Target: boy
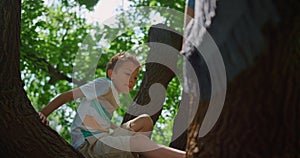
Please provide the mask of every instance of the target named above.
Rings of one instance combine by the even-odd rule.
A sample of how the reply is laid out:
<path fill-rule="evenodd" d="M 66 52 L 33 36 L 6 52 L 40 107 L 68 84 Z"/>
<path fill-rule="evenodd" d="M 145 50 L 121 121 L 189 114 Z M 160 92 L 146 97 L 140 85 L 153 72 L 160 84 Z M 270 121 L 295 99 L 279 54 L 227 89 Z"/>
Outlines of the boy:
<path fill-rule="evenodd" d="M 108 157 L 106 158 L 120 157 L 129 158 L 134 157 L 132 153 L 138 153 L 144 157 L 151 157 L 155 158 L 162 157 L 166 158 L 169 157 L 175 158 L 185 156 L 185 152 L 159 145 L 153 142 L 147 137 L 151 132 L 153 128 L 152 118 L 147 115 L 141 115 L 134 119 L 129 121 L 121 126 L 122 128 L 118 127 L 111 122 L 112 113 L 119 107 L 118 93 L 129 93 L 133 88 L 135 86 L 140 68 L 140 64 L 136 57 L 125 53 L 126 52 L 121 52 L 112 57 L 107 65 L 106 73 L 107 79 L 103 78 L 99 78 L 90 83 L 84 85 L 67 92 L 63 93 L 57 97 L 41 110 L 40 115 L 42 122 L 48 124 L 46 118 L 49 114 L 62 105 L 67 102 L 79 98 L 84 98 L 79 107 L 71 128 L 72 138 L 72 143 L 75 149 L 79 150 L 85 157 Z"/>

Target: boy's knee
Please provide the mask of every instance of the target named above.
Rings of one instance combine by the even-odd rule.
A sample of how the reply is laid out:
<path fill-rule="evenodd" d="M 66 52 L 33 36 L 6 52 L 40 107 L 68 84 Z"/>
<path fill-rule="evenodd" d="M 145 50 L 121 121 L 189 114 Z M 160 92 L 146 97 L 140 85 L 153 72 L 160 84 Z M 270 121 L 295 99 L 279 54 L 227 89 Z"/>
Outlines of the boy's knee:
<path fill-rule="evenodd" d="M 143 114 L 139 116 L 139 119 L 141 119 L 145 127 L 150 131 L 154 130 L 153 129 L 153 121 L 151 117 L 147 114 Z"/>

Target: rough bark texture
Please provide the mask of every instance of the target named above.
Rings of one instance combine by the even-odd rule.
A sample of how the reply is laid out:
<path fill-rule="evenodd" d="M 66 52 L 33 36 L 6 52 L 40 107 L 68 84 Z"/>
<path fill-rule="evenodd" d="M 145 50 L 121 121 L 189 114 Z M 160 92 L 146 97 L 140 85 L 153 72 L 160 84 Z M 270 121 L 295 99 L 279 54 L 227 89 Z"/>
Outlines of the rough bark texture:
<path fill-rule="evenodd" d="M 300 58 L 299 39 L 300 35 L 299 14 L 298 9 L 300 5 L 299 1 L 283 1 L 279 0 L 274 2 L 281 21 L 275 24 L 265 23 L 260 31 L 264 32 L 263 48 L 252 64 L 239 73 L 233 72 L 238 75 L 232 77 L 228 85 L 226 100 L 222 113 L 217 123 L 211 132 L 201 139 L 197 137 L 206 109 L 199 109 L 196 117 L 189 130 L 187 147 L 188 157 L 214 158 L 241 158 L 245 157 L 258 158 L 277 158 L 281 157 L 288 158 L 293 158 L 300 157 L 300 130 L 299 115 L 300 111 L 299 107 L 300 103 L 299 97 L 300 91 L 300 76 L 298 72 L 300 69 Z M 241 54 L 246 54 L 242 50 Z"/>
<path fill-rule="evenodd" d="M 0 157 L 78 157 L 82 156 L 78 153 L 54 131 L 40 122 L 38 115 L 32 106 L 23 88 L 23 84 L 21 80 L 19 63 L 20 61 L 20 33 L 21 11 L 21 1 L 10 0 L 0 1 L 0 61 L 1 65 L 0 70 L 0 83 L 1 87 L 0 92 L 0 124 L 1 128 L 0 133 Z"/>

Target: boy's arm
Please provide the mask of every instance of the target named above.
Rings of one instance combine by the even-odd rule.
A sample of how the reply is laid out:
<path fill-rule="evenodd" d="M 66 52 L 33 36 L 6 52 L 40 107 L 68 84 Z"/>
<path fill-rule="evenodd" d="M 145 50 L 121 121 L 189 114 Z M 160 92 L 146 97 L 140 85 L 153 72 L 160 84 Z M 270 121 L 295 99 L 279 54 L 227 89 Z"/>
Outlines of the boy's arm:
<path fill-rule="evenodd" d="M 84 95 L 80 89 L 81 88 L 77 88 L 63 93 L 58 96 L 53 100 L 45 107 L 39 112 L 46 117 L 53 112 L 53 111 L 67 102 L 75 99 L 84 97 Z"/>

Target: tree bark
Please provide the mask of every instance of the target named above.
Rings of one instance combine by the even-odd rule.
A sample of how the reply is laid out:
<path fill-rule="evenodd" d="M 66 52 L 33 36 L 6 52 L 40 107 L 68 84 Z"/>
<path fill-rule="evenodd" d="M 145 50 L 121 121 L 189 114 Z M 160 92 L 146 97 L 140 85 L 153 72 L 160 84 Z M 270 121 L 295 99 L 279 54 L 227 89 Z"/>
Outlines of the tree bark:
<path fill-rule="evenodd" d="M 20 70 L 20 33 L 21 11 L 21 1 L 11 0 L 7 0 L 5 1 L 0 1 L 0 52 L 1 50 L 0 59 L 1 63 L 0 72 L 0 83 L 1 87 L 0 92 L 0 124 L 1 128 L 0 133 L 0 157 L 83 157 L 78 153 L 53 130 L 49 127 L 47 127 L 40 122 L 39 117 L 29 101 L 23 88 L 23 82 L 21 81 Z"/>
<path fill-rule="evenodd" d="M 290 158 L 300 156 L 300 133 L 299 112 L 300 76 L 298 72 L 300 68 L 299 58 L 299 38 L 300 36 L 299 13 L 296 9 L 300 7 L 299 1 L 277 1 L 273 2 L 278 10 L 281 22 L 276 25 L 270 24 L 265 24 L 263 29 L 265 45 L 263 51 L 253 65 L 240 73 L 229 82 L 225 104 L 221 115 L 217 123 L 208 135 L 198 139 L 198 134 L 206 109 L 199 109 L 195 118 L 188 132 L 188 142 L 187 147 L 188 157 L 214 158 L 241 158 L 245 157 L 258 158 L 263 158 L 270 157 L 277 158 L 281 157 Z"/>

